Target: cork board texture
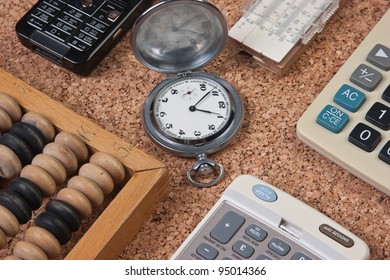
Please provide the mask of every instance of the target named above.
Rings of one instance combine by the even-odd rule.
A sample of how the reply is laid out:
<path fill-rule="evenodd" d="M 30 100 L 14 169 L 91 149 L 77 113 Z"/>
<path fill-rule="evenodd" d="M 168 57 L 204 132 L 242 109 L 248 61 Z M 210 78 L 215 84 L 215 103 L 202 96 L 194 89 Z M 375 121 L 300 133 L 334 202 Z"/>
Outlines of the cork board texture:
<path fill-rule="evenodd" d="M 4 0 L 0 3 L 0 68 L 20 79 L 81 116 L 85 117 L 126 142 L 157 159 L 167 166 L 171 176 L 169 192 L 132 241 L 120 255 L 120 259 L 168 259 L 210 209 L 233 179 L 240 174 L 251 174 L 278 187 L 328 216 L 364 240 L 370 247 L 372 259 L 390 259 L 390 198 L 339 167 L 301 142 L 296 135 L 296 123 L 302 114 L 390 6 L 389 0 L 348 1 L 335 15 L 320 34 L 316 35 L 308 47 L 293 64 L 285 76 L 279 77 L 260 67 L 256 62 L 228 47 L 211 63 L 202 70 L 217 75 L 231 83 L 239 92 L 246 108 L 244 125 L 234 141 L 211 158 L 223 165 L 227 171 L 223 180 L 214 187 L 201 189 L 190 185 L 185 176 L 185 170 L 193 164 L 193 159 L 176 157 L 154 145 L 144 132 L 141 121 L 141 111 L 145 99 L 153 88 L 164 79 L 165 75 L 150 70 L 137 61 L 132 52 L 129 32 L 112 50 L 88 77 L 79 76 L 51 63 L 22 46 L 18 40 L 14 29 L 16 23 L 34 4 L 35 0 L 18 1 Z M 214 4 L 223 12 L 230 28 L 241 17 L 244 0 L 213 0 Z"/>

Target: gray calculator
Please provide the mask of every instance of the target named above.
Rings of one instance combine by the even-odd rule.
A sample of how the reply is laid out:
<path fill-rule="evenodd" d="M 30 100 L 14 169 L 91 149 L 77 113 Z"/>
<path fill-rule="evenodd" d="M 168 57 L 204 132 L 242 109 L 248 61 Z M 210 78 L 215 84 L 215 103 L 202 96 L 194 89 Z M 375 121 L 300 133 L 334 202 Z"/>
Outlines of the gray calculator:
<path fill-rule="evenodd" d="M 366 243 L 355 235 L 323 214 L 270 184 L 250 175 L 241 175 L 236 178 L 227 188 L 219 200 L 174 254 L 171 259 L 198 260 L 303 260 L 328 259 L 369 259 L 369 249 Z"/>

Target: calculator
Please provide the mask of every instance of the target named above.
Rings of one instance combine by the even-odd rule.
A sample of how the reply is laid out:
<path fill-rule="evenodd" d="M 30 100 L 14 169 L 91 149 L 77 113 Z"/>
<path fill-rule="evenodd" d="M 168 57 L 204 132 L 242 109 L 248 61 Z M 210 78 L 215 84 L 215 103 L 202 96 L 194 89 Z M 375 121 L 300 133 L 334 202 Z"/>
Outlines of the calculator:
<path fill-rule="evenodd" d="M 22 44 L 41 56 L 79 75 L 88 75 L 94 68 L 124 35 L 129 30 L 136 19 L 150 4 L 151 0 L 39 0 L 18 22 L 15 27 L 18 37 Z"/>
<path fill-rule="evenodd" d="M 387 34 L 390 23 L 390 9 L 382 18 L 320 93 L 300 118 L 297 124 L 297 135 L 303 142 L 351 173 L 386 194 L 390 195 L 390 51 L 390 38 Z"/>
<path fill-rule="evenodd" d="M 303 260 L 334 259 L 368 259 L 370 254 L 367 244 L 357 236 L 323 214 L 283 191 L 264 181 L 250 175 L 240 175 L 228 186 L 222 196 L 174 254 L 171 259 L 198 260 Z"/>

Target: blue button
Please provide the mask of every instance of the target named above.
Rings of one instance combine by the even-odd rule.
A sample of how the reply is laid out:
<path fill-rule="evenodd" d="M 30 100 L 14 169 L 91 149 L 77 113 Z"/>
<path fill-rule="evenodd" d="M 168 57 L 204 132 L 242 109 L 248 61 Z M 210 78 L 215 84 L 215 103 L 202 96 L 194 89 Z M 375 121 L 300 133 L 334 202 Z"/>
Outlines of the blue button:
<path fill-rule="evenodd" d="M 338 133 L 342 131 L 342 130 L 348 122 L 349 118 L 347 114 L 335 107 L 331 105 L 326 105 L 324 108 L 317 117 L 317 123 L 334 133 Z"/>
<path fill-rule="evenodd" d="M 334 101 L 335 103 L 352 112 L 356 112 L 359 109 L 366 99 L 365 94 L 351 86 L 345 84 L 341 86 L 341 87 L 338 91 L 334 97 Z"/>
<path fill-rule="evenodd" d="M 269 187 L 265 185 L 257 184 L 258 185 L 254 185 L 252 189 L 253 193 L 260 199 L 267 202 L 273 202 L 277 200 L 277 196 L 276 192 Z"/>

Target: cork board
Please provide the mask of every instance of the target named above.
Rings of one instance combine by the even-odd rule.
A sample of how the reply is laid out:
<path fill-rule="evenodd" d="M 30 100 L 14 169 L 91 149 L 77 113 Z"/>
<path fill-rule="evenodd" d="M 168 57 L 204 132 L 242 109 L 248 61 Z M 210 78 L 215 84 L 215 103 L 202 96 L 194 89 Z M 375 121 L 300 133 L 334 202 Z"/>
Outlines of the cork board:
<path fill-rule="evenodd" d="M 230 182 L 239 174 L 251 174 L 271 183 L 325 214 L 360 237 L 369 245 L 372 259 L 390 259 L 390 198 L 334 164 L 299 141 L 295 131 L 296 122 L 308 106 L 390 6 L 389 0 L 348 1 L 329 22 L 322 33 L 318 34 L 284 77 L 279 77 L 260 67 L 250 58 L 226 47 L 219 57 L 202 70 L 227 79 L 237 90 L 243 99 L 246 112 L 244 125 L 237 137 L 229 146 L 211 157 L 225 167 L 226 174 L 222 182 L 211 188 L 201 189 L 191 186 L 185 178 L 185 170 L 194 163 L 192 159 L 176 157 L 156 147 L 144 133 L 141 121 L 141 109 L 147 95 L 165 76 L 148 69 L 138 62 L 132 53 L 128 34 L 109 54 L 88 77 L 80 77 L 61 68 L 34 54 L 20 44 L 14 31 L 15 22 L 34 4 L 35 0 L 18 1 L 4 0 L 0 6 L 0 68 L 29 84 L 76 113 L 90 120 L 135 147 L 158 159 L 167 166 L 171 175 L 170 191 L 121 255 L 120 259 L 168 259 L 217 200 Z M 239 19 L 244 0 L 212 0 L 224 14 L 230 27 Z"/>

